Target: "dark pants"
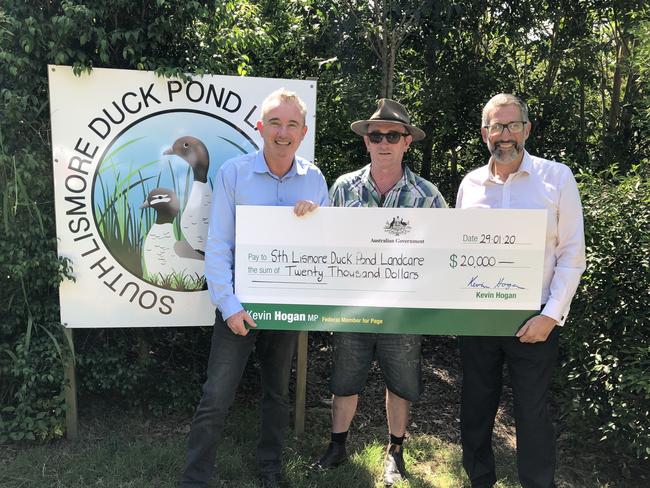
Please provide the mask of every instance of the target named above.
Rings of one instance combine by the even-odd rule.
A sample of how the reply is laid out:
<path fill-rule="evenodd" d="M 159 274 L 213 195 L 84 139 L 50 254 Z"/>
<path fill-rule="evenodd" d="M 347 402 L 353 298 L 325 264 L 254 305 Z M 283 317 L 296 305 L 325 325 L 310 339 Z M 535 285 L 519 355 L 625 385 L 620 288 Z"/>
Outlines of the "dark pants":
<path fill-rule="evenodd" d="M 459 337 L 463 374 L 461 409 L 461 438 L 463 450 L 463 464 L 473 487 L 492 487 L 496 480 L 494 455 L 492 447 L 492 433 L 502 388 L 502 372 L 504 361 L 507 365 L 513 393 L 517 448 L 517 465 L 520 484 L 525 488 L 552 488 L 556 486 L 554 482 L 555 464 L 555 430 L 547 408 L 547 393 L 558 353 L 559 327 L 555 327 L 545 342 L 530 344 L 521 343 L 516 337 Z"/>
<path fill-rule="evenodd" d="M 290 331 L 252 330 L 245 336 L 234 335 L 217 312 L 207 371 L 207 379 L 203 387 L 203 394 L 194 416 L 189 436 L 185 468 L 180 487 L 205 487 L 214 474 L 217 447 L 221 440 L 226 415 L 232 403 L 250 354 L 255 346 L 261 363 L 261 384 L 262 388 L 260 434 L 257 450 L 258 471 L 262 473 L 281 472 L 281 456 L 289 420 L 289 383 L 291 366 L 298 333 Z"/>

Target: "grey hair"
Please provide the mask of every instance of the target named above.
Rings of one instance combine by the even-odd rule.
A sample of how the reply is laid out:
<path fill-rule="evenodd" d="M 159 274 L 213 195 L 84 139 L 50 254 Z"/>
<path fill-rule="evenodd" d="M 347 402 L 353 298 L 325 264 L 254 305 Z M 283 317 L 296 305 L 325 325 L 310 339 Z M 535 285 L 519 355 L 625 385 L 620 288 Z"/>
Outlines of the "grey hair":
<path fill-rule="evenodd" d="M 294 103 L 298 109 L 303 119 L 303 123 L 305 123 L 306 117 L 307 107 L 303 100 L 295 93 L 284 88 L 276 90 L 267 96 L 262 103 L 261 108 L 261 119 L 263 120 L 273 103 L 277 101 Z"/>
<path fill-rule="evenodd" d="M 487 126 L 489 122 L 489 114 L 492 109 L 496 107 L 511 105 L 515 105 L 519 107 L 521 115 L 522 121 L 527 122 L 529 121 L 528 114 L 528 108 L 525 102 L 518 97 L 511 94 L 501 93 L 492 97 L 483 108 L 481 126 Z"/>

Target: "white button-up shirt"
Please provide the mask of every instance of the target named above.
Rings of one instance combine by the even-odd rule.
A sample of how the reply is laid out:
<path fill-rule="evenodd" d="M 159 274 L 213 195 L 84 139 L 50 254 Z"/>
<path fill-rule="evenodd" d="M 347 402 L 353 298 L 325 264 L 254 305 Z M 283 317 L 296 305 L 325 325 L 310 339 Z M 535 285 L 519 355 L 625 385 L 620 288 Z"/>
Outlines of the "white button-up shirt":
<path fill-rule="evenodd" d="M 564 164 L 532 156 L 526 150 L 521 164 L 517 171 L 509 175 L 505 183 L 493 177 L 492 162 L 467 174 L 459 187 L 455 208 L 484 208 L 547 209 L 547 226 L 541 303 L 545 304 L 541 313 L 554 319 L 561 325 L 565 322 L 571 302 L 579 283 L 580 277 L 586 266 L 584 232 L 582 208 L 576 182 L 571 170 Z"/>

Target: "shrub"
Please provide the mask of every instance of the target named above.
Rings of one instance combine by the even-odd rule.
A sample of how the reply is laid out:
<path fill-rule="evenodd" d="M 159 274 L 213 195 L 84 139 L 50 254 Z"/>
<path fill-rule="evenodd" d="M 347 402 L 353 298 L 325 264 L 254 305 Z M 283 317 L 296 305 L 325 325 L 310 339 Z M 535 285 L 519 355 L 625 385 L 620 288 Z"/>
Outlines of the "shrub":
<path fill-rule="evenodd" d="M 12 360 L 0 362 L 0 376 L 3 381 L 2 395 L 3 399 L 0 411 L 0 443 L 23 440 L 47 440 L 64 435 L 63 418 L 63 396 L 62 389 L 63 379 L 62 369 L 60 365 L 61 359 L 48 334 L 42 330 L 28 341 L 25 333 L 15 343 L 0 343 L 0 354 Z"/>
<path fill-rule="evenodd" d="M 622 448 L 641 459 L 650 458 L 650 331 L 648 317 L 650 238 L 650 186 L 648 182 L 650 165 L 647 160 L 628 176 L 619 176 L 615 167 L 604 173 L 596 175 L 580 174 L 580 189 L 584 208 L 587 255 L 587 268 L 572 307 L 571 320 L 563 332 L 563 382 L 560 397 L 574 432 L 581 433 L 593 429 L 598 430 L 601 440 Z"/>
<path fill-rule="evenodd" d="M 15 114 L 4 118 L 3 122 L 14 121 L 16 132 L 9 129 L 6 140 L 1 127 L 0 133 L 0 274 L 2 281 L 0 288 L 0 441 L 28 439 L 43 440 L 62 435 L 63 397 L 63 378 L 61 360 L 65 352 L 64 341 L 59 323 L 58 288 L 60 280 L 69 275 L 68 261 L 57 257 L 52 206 L 52 188 L 51 173 L 43 171 L 43 162 L 48 161 L 47 148 L 34 136 L 23 144 L 15 143 L 16 133 L 24 129 L 25 121 L 36 123 L 28 117 L 18 120 Z M 18 99 L 4 94 L 9 105 Z"/>
<path fill-rule="evenodd" d="M 171 411 L 189 411 L 197 405 L 204 379 L 212 332 L 212 328 L 191 327 L 185 328 L 129 329 L 92 329 L 75 331 L 75 342 L 77 346 L 77 367 L 80 397 L 100 396 L 106 401 L 145 410 L 156 415 Z"/>

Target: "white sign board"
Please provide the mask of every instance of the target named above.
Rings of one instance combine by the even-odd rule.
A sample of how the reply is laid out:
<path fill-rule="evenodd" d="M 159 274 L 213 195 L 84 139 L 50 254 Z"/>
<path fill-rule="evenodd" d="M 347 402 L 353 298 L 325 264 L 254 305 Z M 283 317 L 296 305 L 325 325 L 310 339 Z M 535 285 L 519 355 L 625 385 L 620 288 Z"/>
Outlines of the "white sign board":
<path fill-rule="evenodd" d="M 258 150 L 263 141 L 255 127 L 263 98 L 281 86 L 297 93 L 307 104 L 307 126 L 315 128 L 316 82 L 310 81 L 221 76 L 192 77 L 187 80 L 160 78 L 151 72 L 94 68 L 90 74 L 74 75 L 71 67 L 50 65 L 48 69 L 51 113 L 56 219 L 59 255 L 71 261 L 74 279 L 64 281 L 60 288 L 61 320 L 67 327 L 131 327 L 211 325 L 214 321 L 214 312 L 203 274 L 203 255 L 213 180 L 218 169 L 227 159 Z M 309 160 L 314 159 L 314 130 L 309 130 L 298 151 L 299 155 Z"/>

